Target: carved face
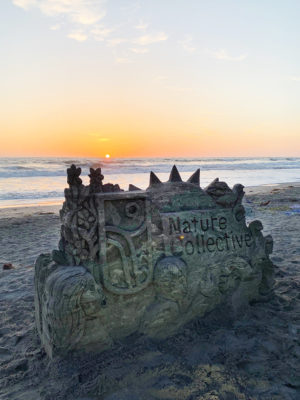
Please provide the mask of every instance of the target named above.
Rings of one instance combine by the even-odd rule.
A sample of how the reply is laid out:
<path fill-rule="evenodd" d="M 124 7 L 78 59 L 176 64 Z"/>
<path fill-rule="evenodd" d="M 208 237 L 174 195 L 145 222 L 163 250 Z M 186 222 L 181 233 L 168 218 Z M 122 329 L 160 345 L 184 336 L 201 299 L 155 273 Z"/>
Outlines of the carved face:
<path fill-rule="evenodd" d="M 229 258 L 222 267 L 222 273 L 220 276 L 219 285 L 219 289 L 222 294 L 232 293 L 238 285 L 241 280 L 253 279 L 254 277 L 253 271 L 249 263 L 244 259 L 240 257 L 233 258 Z"/>
<path fill-rule="evenodd" d="M 121 200 L 113 200 L 105 202 L 105 224 L 108 226 L 114 226 L 127 232 L 132 232 L 140 228 L 143 223 L 145 219 L 145 203 L 144 199 L 123 199 Z"/>
<path fill-rule="evenodd" d="M 157 263 L 154 274 L 154 278 L 157 288 L 158 293 L 164 297 L 179 302 L 183 301 L 187 294 L 187 281 L 186 274 L 187 276 L 186 266 L 184 262 L 179 258 L 175 257 L 165 257 Z"/>
<path fill-rule="evenodd" d="M 101 311 L 103 302 L 105 302 L 105 297 L 102 288 L 98 285 L 96 283 L 93 279 L 90 279 L 87 286 L 85 291 L 81 294 L 80 304 L 86 316 L 92 316 L 99 313 Z"/>

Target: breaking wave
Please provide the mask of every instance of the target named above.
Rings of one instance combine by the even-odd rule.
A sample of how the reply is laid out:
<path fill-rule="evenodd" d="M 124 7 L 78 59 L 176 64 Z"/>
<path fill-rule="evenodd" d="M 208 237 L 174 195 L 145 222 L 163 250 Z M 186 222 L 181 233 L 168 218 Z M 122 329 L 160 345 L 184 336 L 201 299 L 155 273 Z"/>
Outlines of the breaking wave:
<path fill-rule="evenodd" d="M 218 171 L 229 170 L 261 170 L 296 169 L 300 169 L 300 158 L 190 158 L 160 158 L 156 159 L 150 158 L 113 159 L 108 161 L 104 160 L 75 158 L 71 159 L 58 158 L 54 159 L 29 158 L 15 159 L 17 158 L 4 159 L 0 159 L 0 178 L 44 177 L 57 177 L 66 175 L 66 168 L 73 164 L 75 164 L 83 170 L 83 174 L 87 173 L 90 167 L 96 168 L 101 167 L 104 174 L 116 174 L 121 172 L 123 174 L 131 174 L 146 173 L 152 170 L 157 173 L 164 173 L 169 172 L 174 162 L 180 171 L 187 172 L 191 172 L 200 167 L 202 171 L 209 171 L 214 170 Z"/>

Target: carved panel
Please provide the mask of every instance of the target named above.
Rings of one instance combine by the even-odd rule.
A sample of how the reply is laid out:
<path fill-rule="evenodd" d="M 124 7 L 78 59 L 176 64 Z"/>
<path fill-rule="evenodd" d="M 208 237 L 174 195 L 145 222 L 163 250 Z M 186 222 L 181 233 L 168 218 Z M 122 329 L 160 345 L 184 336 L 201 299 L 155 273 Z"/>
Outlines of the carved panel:
<path fill-rule="evenodd" d="M 153 266 L 151 254 L 151 224 L 149 208 L 149 201 L 144 198 L 136 198 L 133 200 L 129 199 L 119 200 L 107 200 L 101 202 L 99 235 L 102 244 L 100 253 L 101 267 L 101 271 L 104 287 L 111 292 L 118 294 L 128 294 L 138 292 L 144 288 L 152 281 L 153 273 Z"/>

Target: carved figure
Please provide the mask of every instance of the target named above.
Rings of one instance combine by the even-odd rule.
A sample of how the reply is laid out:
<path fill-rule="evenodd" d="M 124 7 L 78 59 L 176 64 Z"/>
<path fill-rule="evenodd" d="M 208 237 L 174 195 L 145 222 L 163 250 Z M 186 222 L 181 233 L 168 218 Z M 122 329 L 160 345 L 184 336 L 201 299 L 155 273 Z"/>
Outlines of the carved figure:
<path fill-rule="evenodd" d="M 70 168 L 67 169 L 67 174 L 68 176 L 67 181 L 70 186 L 78 186 L 82 184 L 82 180 L 79 177 L 81 173 L 81 168 L 76 168 L 76 167 L 73 163 Z"/>
<path fill-rule="evenodd" d="M 179 304 L 183 303 L 188 296 L 187 277 L 187 269 L 186 265 L 184 261 L 177 257 L 166 257 L 161 260 L 159 260 L 156 266 L 154 276 L 154 280 L 157 287 L 157 291 L 159 295 L 165 298 L 176 302 Z"/>
<path fill-rule="evenodd" d="M 97 168 L 97 169 L 90 168 L 90 175 L 89 173 L 90 181 L 90 192 L 93 193 L 97 193 L 102 191 L 103 190 L 102 185 L 102 181 L 104 178 L 104 177 L 101 173 L 101 168 Z"/>

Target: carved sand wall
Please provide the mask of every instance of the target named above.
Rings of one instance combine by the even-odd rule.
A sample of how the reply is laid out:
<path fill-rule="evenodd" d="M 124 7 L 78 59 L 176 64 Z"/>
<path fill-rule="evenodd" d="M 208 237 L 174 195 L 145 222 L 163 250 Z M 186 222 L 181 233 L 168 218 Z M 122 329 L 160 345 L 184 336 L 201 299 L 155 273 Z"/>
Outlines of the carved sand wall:
<path fill-rule="evenodd" d="M 61 212 L 61 239 L 57 250 L 53 250 L 51 255 L 42 255 L 37 259 L 35 267 L 35 297 L 36 321 L 39 334 L 49 356 L 62 355 L 74 350 L 101 351 L 112 345 L 114 341 L 134 333 L 144 334 L 159 339 L 172 335 L 186 323 L 196 317 L 201 317 L 223 304 L 236 312 L 251 301 L 266 298 L 271 292 L 273 280 L 273 267 L 269 257 L 273 245 L 272 236 L 263 237 L 261 221 L 252 221 L 247 227 L 243 203 L 243 185 L 237 184 L 231 190 L 227 184 L 216 179 L 205 189 L 200 188 L 200 170 L 196 171 L 187 182 L 183 182 L 176 167 L 171 170 L 169 182 L 161 182 L 154 173 L 150 172 L 150 186 L 144 191 L 130 184 L 129 191 L 122 191 L 118 185 L 104 184 L 100 168 L 90 170 L 90 186 L 84 186 L 80 178 L 81 170 L 73 164 L 67 171 L 69 188 L 65 189 L 65 200 Z"/>

